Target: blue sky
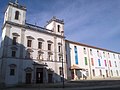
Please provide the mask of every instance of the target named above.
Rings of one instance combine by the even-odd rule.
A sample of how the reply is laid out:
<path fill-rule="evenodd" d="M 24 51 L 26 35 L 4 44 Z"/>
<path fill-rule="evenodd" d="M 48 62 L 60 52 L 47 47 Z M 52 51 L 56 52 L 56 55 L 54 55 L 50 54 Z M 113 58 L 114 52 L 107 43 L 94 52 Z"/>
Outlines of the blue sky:
<path fill-rule="evenodd" d="M 46 21 L 50 20 L 53 17 L 51 16 L 56 16 L 57 18 L 64 19 L 65 25 L 64 27 L 66 39 L 78 42 L 83 43 L 90 45 L 108 49 L 113 51 L 120 52 L 120 0 L 18 0 L 19 2 L 19 4 L 24 5 L 27 7 L 27 19 L 26 17 L 27 22 L 32 23 L 30 24 L 35 24 L 35 23 L 39 26 L 43 26 L 43 28 L 46 24 Z M 0 28 L 2 27 L 4 11 L 6 7 L 9 0 L 0 0 Z M 12 0 L 10 1 L 14 1 L 16 0 Z M 0 32 L 1 34 L 1 30 Z"/>

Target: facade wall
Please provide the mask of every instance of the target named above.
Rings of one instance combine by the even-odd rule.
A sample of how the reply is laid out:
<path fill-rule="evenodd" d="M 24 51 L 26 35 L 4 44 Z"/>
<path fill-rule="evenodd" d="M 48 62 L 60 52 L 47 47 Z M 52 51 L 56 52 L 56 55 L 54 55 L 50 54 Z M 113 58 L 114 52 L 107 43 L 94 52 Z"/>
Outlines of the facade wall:
<path fill-rule="evenodd" d="M 67 49 L 66 50 L 67 56 L 68 70 L 68 74 L 72 73 L 71 72 L 70 67 L 74 65 L 75 65 L 86 70 L 88 74 L 87 73 L 87 78 L 92 79 L 98 78 L 96 79 L 102 78 L 119 77 L 120 77 L 120 68 L 119 70 L 120 64 L 120 57 L 119 59 L 120 54 L 118 53 L 112 52 L 106 50 L 90 47 L 92 46 L 88 46 L 81 44 L 74 42 L 68 41 L 66 39 L 66 45 Z M 75 48 L 76 46 L 77 50 L 78 63 L 76 62 Z M 73 76 L 68 75 L 68 79 L 69 78 Z M 80 73 L 82 71 L 81 69 Z M 86 61 L 85 59 L 86 57 Z"/>

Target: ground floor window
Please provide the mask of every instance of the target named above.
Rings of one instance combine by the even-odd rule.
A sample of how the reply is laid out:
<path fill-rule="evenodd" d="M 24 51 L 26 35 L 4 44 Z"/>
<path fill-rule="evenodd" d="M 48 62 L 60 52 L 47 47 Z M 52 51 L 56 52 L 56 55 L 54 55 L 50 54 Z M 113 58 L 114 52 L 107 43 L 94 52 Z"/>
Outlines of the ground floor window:
<path fill-rule="evenodd" d="M 15 69 L 14 68 L 10 68 L 10 76 L 14 76 L 15 74 Z"/>
<path fill-rule="evenodd" d="M 93 76 L 95 76 L 95 70 L 94 69 L 92 70 Z"/>

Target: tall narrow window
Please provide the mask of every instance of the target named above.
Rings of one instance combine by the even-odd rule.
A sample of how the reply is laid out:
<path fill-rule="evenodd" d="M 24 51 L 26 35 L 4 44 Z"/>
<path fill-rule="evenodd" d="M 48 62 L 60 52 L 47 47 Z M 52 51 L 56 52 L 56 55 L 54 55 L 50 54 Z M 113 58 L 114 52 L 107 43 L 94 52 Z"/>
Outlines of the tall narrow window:
<path fill-rule="evenodd" d="M 19 11 L 16 11 L 15 14 L 15 19 L 18 20 L 19 18 Z"/>
<path fill-rule="evenodd" d="M 97 54 L 99 58 L 100 56 L 99 51 L 97 49 Z"/>
<path fill-rule="evenodd" d="M 102 76 L 102 70 L 100 70 L 100 76 Z"/>
<path fill-rule="evenodd" d="M 101 63 L 99 58 L 98 61 L 99 66 L 101 66 Z"/>
<path fill-rule="evenodd" d="M 75 56 L 75 63 L 78 64 L 78 57 L 77 48 L 78 47 L 74 46 Z"/>
<path fill-rule="evenodd" d="M 42 49 L 42 42 L 38 42 L 38 49 Z"/>
<path fill-rule="evenodd" d="M 109 59 L 109 64 L 111 68 L 112 66 L 111 61 Z"/>
<path fill-rule="evenodd" d="M 90 49 L 90 55 L 92 55 L 92 49 Z"/>
<path fill-rule="evenodd" d="M 62 72 L 63 68 L 61 67 L 59 67 L 59 74 L 62 75 Z"/>
<path fill-rule="evenodd" d="M 14 76 L 15 74 L 15 68 L 10 68 L 10 76 Z"/>
<path fill-rule="evenodd" d="M 48 50 L 51 50 L 51 44 L 48 44 Z"/>
<path fill-rule="evenodd" d="M 110 54 L 108 52 L 108 58 L 110 58 Z"/>
<path fill-rule="evenodd" d="M 58 52 L 61 52 L 61 46 L 58 46 Z"/>
<path fill-rule="evenodd" d="M 94 61 L 92 57 L 91 60 L 92 66 L 94 66 Z"/>
<path fill-rule="evenodd" d="M 12 44 L 15 45 L 16 45 L 17 39 L 17 37 L 13 37 L 13 41 Z"/>
<path fill-rule="evenodd" d="M 12 57 L 16 57 L 16 51 L 14 50 L 12 50 Z"/>
<path fill-rule="evenodd" d="M 115 54 L 113 54 L 114 60 L 115 58 Z"/>
<path fill-rule="evenodd" d="M 32 40 L 28 40 L 27 43 L 27 47 L 31 47 L 32 45 Z"/>
<path fill-rule="evenodd" d="M 111 76 L 113 76 L 113 71 L 111 69 Z"/>
<path fill-rule="evenodd" d="M 118 77 L 119 75 L 118 70 L 116 70 L 116 73 Z"/>
<path fill-rule="evenodd" d="M 95 76 L 95 71 L 96 70 L 92 69 L 93 76 Z"/>
<path fill-rule="evenodd" d="M 120 55 L 118 55 L 118 59 L 120 59 Z"/>
<path fill-rule="evenodd" d="M 15 70 L 16 66 L 17 65 L 13 64 L 8 65 L 10 66 L 10 73 L 9 71 L 10 76 L 14 76 L 15 74 Z"/>
<path fill-rule="evenodd" d="M 104 62 L 105 66 L 107 66 L 107 63 L 105 59 Z"/>
<path fill-rule="evenodd" d="M 88 65 L 87 61 L 87 57 L 84 57 L 85 61 L 85 65 Z"/>
<path fill-rule="evenodd" d="M 84 54 L 86 54 L 86 48 L 83 48 Z"/>
<path fill-rule="evenodd" d="M 105 52 L 103 52 L 103 56 L 105 57 Z"/>
<path fill-rule="evenodd" d="M 58 25 L 57 28 L 58 28 L 58 32 L 60 32 L 60 25 Z"/>
<path fill-rule="evenodd" d="M 117 65 L 116 61 L 114 61 L 115 65 L 116 68 L 117 66 Z"/>

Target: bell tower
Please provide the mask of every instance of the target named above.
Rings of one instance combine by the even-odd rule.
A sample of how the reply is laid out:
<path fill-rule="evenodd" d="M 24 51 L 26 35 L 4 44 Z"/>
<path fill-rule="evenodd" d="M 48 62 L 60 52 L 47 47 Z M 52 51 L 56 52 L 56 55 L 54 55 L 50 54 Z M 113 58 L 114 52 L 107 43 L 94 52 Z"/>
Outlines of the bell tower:
<path fill-rule="evenodd" d="M 19 5 L 18 0 L 15 0 L 15 3 L 11 2 L 9 2 L 8 6 L 5 12 L 4 19 L 4 25 L 6 21 L 8 21 L 13 22 L 19 24 L 23 24 L 21 25 L 25 24 L 26 14 L 26 7 L 24 6 Z"/>
<path fill-rule="evenodd" d="M 53 18 L 47 22 L 46 29 L 52 30 L 55 34 L 61 35 L 64 36 L 64 20 L 57 19 L 54 15 Z"/>

